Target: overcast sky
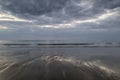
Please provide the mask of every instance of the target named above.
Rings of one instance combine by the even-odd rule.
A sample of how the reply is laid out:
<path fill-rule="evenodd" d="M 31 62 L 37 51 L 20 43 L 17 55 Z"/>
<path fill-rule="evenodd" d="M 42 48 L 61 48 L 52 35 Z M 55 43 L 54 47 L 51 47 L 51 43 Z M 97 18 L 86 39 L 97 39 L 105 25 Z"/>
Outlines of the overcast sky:
<path fill-rule="evenodd" d="M 0 40 L 68 40 L 87 41 L 100 41 L 111 42 L 120 41 L 120 0 L 0 0 Z"/>

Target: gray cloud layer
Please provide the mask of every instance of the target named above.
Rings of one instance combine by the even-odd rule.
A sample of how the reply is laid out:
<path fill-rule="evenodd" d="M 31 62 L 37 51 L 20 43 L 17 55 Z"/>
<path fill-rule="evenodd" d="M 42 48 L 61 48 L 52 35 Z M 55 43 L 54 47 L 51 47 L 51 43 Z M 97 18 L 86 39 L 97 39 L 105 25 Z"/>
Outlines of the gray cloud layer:
<path fill-rule="evenodd" d="M 66 39 L 81 40 L 85 41 L 89 40 L 102 41 L 106 40 L 107 41 L 120 41 L 120 38 L 116 35 L 120 33 L 120 7 L 120 0 L 28 0 L 19 0 L 21 1 L 15 0 L 0 0 L 0 35 L 1 39 Z"/>

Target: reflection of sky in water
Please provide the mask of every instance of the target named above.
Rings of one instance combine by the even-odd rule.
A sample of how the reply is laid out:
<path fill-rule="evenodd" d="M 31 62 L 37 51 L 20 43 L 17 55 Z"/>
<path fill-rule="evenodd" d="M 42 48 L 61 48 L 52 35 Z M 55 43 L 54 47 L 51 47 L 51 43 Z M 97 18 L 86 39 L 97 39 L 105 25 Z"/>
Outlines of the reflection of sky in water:
<path fill-rule="evenodd" d="M 114 80 L 118 80 L 117 78 L 113 79 L 115 76 L 115 75 L 119 75 L 120 71 L 119 70 L 120 63 L 119 65 L 119 56 L 120 49 L 118 48 L 63 48 L 65 47 L 61 48 L 20 48 L 16 47 L 12 48 L 9 47 L 9 48 L 2 49 L 0 52 L 0 65 L 1 63 L 0 70 L 0 76 L 2 80 L 7 80 L 5 79 L 14 80 L 27 79 L 31 80 L 34 79 L 38 80 L 38 78 L 40 78 L 44 80 L 46 80 L 46 79 L 41 76 L 45 76 L 48 78 L 47 80 L 50 80 L 50 77 L 55 78 L 55 77 L 59 79 L 56 80 L 62 79 L 60 78 L 65 78 L 65 80 L 67 80 L 69 74 L 71 78 L 70 80 L 71 80 L 75 79 L 76 76 L 76 80 L 78 80 L 83 77 L 86 78 L 84 79 L 88 78 L 87 80 L 89 80 L 89 78 L 87 77 L 93 77 L 93 80 L 96 80 L 95 77 L 104 80 L 105 80 L 107 76 L 108 78 L 107 80 L 111 79 Z M 102 76 L 100 75 L 104 75 L 104 77 Z M 97 76 L 98 74 L 99 76 L 99 77 Z M 66 74 L 66 78 L 65 76 Z M 83 78 L 82 80 L 84 80 Z M 81 75 L 83 76 L 80 76 Z"/>
<path fill-rule="evenodd" d="M 0 78 L 3 80 L 9 79 L 10 80 L 22 80 L 26 79 L 33 80 L 33 79 L 40 80 L 38 79 L 46 80 L 50 80 L 56 78 L 56 80 L 62 79 L 63 80 L 75 80 L 73 79 L 80 80 L 90 80 L 88 79 L 92 78 L 92 80 L 96 80 L 96 78 L 104 80 L 108 79 L 107 80 L 118 80 L 120 79 L 116 77 L 120 74 L 119 66 L 120 68 L 120 62 L 119 64 L 120 58 L 119 60 L 120 54 L 119 55 L 120 50 L 119 47 L 103 47 L 105 46 L 97 47 L 90 47 L 92 46 L 86 47 L 82 47 L 74 45 L 70 46 L 62 45 L 63 46 L 49 45 L 44 46 L 38 45 L 36 44 L 40 43 L 46 43 L 46 41 L 22 41 L 1 41 L 2 44 L 0 46 Z M 20 45 L 21 44 L 28 42 L 30 45 Z M 51 41 L 57 43 L 60 41 Z M 9 43 L 11 45 L 3 45 Z M 30 44 L 35 44 L 34 46 L 30 46 L 32 45 Z M 20 44 L 19 45 L 13 45 L 15 44 Z M 49 43 L 51 42 L 50 40 Z"/>

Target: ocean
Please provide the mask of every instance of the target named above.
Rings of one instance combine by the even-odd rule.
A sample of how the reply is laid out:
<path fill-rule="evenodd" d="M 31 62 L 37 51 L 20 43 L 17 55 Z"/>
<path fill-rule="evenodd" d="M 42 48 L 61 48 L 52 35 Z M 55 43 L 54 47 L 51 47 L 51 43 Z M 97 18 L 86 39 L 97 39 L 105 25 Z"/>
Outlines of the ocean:
<path fill-rule="evenodd" d="M 43 40 L 17 40 L 15 41 L 0 41 L 0 80 L 120 80 L 119 75 L 120 77 L 120 62 L 119 64 L 120 58 L 120 43 L 96 43 L 82 42 L 76 41 L 78 42 L 70 41 L 57 41 L 51 40 L 47 41 Z"/>

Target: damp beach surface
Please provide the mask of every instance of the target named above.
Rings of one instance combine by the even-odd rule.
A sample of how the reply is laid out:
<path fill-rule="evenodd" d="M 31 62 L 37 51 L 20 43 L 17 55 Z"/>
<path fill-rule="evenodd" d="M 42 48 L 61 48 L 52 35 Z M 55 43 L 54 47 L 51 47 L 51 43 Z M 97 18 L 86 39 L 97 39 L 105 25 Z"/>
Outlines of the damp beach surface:
<path fill-rule="evenodd" d="M 2 41 L 0 47 L 0 79 L 3 80 L 119 80 L 120 71 L 119 69 L 120 65 L 119 61 L 120 61 L 119 57 L 120 57 L 119 53 L 120 51 L 119 45 L 114 43 L 109 44 L 103 43 L 82 43 L 78 42 L 74 43 L 70 42 L 66 43 L 67 42 L 58 42 L 60 41 L 46 43 L 45 41 Z"/>

